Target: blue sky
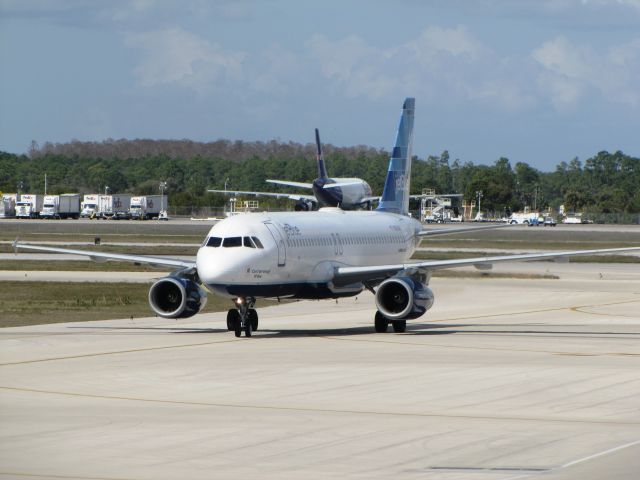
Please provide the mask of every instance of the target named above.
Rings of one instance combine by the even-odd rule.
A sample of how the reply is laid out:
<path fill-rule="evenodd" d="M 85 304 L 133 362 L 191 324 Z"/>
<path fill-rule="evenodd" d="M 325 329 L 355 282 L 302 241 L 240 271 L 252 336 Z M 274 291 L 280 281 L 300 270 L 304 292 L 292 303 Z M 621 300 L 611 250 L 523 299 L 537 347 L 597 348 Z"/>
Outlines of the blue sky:
<path fill-rule="evenodd" d="M 73 1 L 0 0 L 0 149 L 16 153 L 26 152 L 32 139 L 40 143 L 115 138 L 271 140 L 313 142 L 313 128 L 318 127 L 325 142 L 340 146 L 365 145 L 390 149 L 404 96 L 416 96 L 415 153 L 422 158 L 448 149 L 452 158 L 489 165 L 502 155 L 546 171 L 577 156 L 583 160 L 604 149 L 640 156 L 640 0 L 432 0 L 352 0 L 315 2 L 299 0 L 170 1 L 154 0 Z"/>

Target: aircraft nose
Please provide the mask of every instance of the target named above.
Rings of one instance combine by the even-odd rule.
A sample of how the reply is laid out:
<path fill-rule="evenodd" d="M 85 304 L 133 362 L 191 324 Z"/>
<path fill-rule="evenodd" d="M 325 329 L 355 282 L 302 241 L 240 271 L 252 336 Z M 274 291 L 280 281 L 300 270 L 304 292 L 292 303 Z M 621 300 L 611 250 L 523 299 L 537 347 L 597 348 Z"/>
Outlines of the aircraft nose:
<path fill-rule="evenodd" d="M 219 248 L 201 247 L 198 252 L 196 260 L 196 266 L 200 280 L 206 284 L 218 283 L 218 281 L 228 275 L 232 265 L 230 265 L 229 258 L 224 256 L 222 250 Z"/>

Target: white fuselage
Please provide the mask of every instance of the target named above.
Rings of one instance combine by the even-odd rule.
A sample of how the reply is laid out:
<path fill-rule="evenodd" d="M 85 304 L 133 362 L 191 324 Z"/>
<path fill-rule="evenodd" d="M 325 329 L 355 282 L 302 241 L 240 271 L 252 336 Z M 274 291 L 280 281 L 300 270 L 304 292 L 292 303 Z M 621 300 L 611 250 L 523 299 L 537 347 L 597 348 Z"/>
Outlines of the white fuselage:
<path fill-rule="evenodd" d="M 361 207 L 365 198 L 372 196 L 372 190 L 368 183 L 361 179 L 357 178 L 330 178 L 331 182 L 340 183 L 347 183 L 340 187 L 341 197 L 338 202 L 342 209 L 355 209 Z M 324 188 L 330 195 L 332 192 L 331 183 L 327 183 Z"/>
<path fill-rule="evenodd" d="M 240 215 L 221 221 L 212 228 L 197 255 L 197 269 L 201 282 L 216 293 L 231 297 L 271 297 L 330 298 L 357 294 L 364 287 L 360 284 L 345 287 L 335 287 L 332 283 L 335 268 L 342 266 L 365 266 L 403 263 L 413 254 L 421 227 L 420 223 L 410 217 L 374 211 L 345 211 L 335 208 L 326 208 L 316 212 L 292 213 L 257 213 Z M 260 241 L 245 240 L 254 237 Z"/>

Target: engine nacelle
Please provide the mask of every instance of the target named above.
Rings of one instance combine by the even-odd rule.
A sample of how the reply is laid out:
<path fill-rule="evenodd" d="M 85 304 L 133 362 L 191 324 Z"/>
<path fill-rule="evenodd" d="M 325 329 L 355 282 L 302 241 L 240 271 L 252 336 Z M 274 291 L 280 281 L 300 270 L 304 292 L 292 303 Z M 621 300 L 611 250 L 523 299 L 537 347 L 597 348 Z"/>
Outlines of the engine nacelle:
<path fill-rule="evenodd" d="M 376 292 L 375 299 L 378 310 L 386 317 L 391 320 L 401 320 L 414 319 L 423 315 L 427 310 L 431 308 L 434 302 L 434 294 L 427 286 L 408 277 L 393 277 L 382 282 L 379 286 Z"/>
<path fill-rule="evenodd" d="M 187 318 L 192 316 L 199 312 L 206 304 L 207 299 L 206 294 L 196 283 L 189 279 L 176 277 L 165 277 L 155 282 L 151 287 L 149 291 L 149 303 L 153 311 L 158 315 L 165 318 Z"/>
<path fill-rule="evenodd" d="M 294 210 L 297 211 L 312 211 L 313 209 L 313 203 L 305 200 L 301 200 L 295 203 Z"/>

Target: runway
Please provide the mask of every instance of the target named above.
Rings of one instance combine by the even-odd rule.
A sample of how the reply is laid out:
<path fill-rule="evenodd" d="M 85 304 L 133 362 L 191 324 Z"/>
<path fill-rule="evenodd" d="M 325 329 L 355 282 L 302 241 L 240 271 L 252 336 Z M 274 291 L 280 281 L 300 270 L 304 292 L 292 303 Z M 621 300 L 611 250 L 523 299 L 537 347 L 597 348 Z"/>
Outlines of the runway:
<path fill-rule="evenodd" d="M 411 323 L 406 334 L 373 334 L 373 297 L 369 294 L 339 301 L 301 302 L 260 309 L 260 330 L 251 338 L 236 338 L 225 329 L 225 314 L 208 314 L 177 322 L 152 318 L 9 328 L 0 331 L 0 478 L 128 479 L 227 478 L 295 479 L 304 478 L 509 479 L 538 477 L 552 479 L 636 479 L 640 464 L 640 270 L 636 265 L 533 264 L 528 268 L 551 269 L 560 279 L 433 278 L 436 306 L 421 319 Z"/>

